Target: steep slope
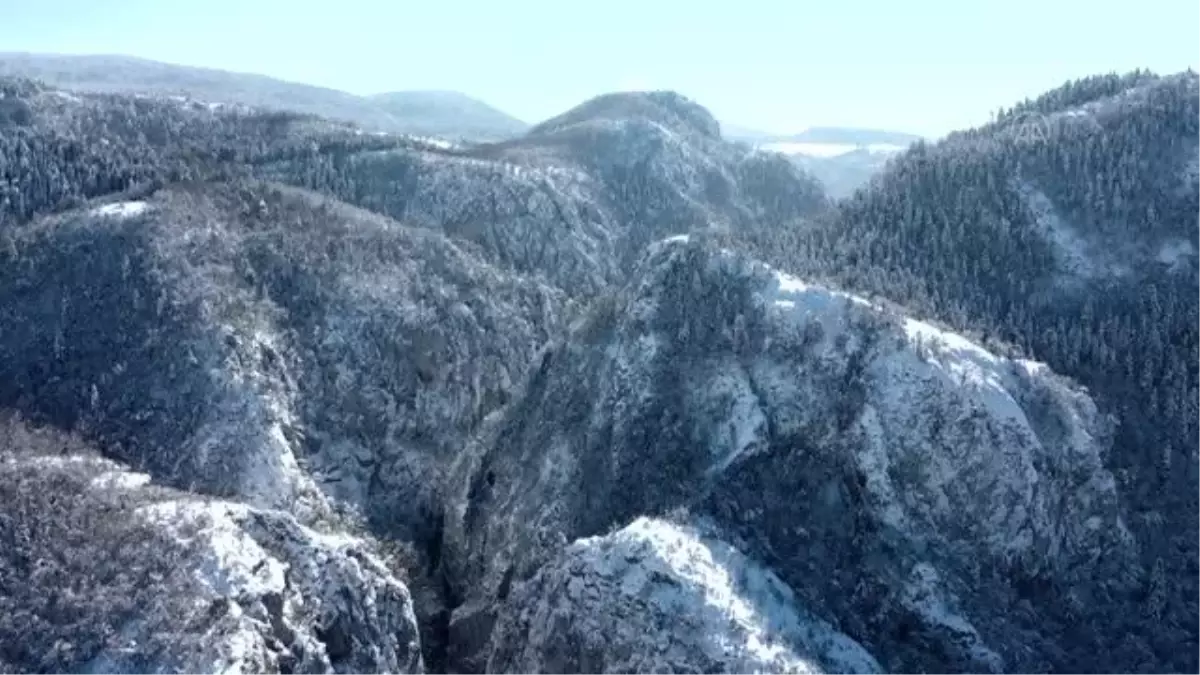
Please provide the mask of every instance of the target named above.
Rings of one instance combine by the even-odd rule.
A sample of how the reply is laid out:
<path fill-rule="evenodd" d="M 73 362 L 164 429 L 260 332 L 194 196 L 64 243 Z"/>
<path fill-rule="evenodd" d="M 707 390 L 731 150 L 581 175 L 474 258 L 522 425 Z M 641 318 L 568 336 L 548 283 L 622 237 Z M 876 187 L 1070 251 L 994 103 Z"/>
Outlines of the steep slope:
<path fill-rule="evenodd" d="M 794 594 L 774 575 L 719 539 L 711 527 L 682 526 L 667 521 L 640 518 L 612 535 L 579 540 L 515 591 L 512 609 L 495 633 L 487 672 L 733 672 L 796 672 L 877 673 L 882 668 L 862 647 L 796 605 Z"/>
<path fill-rule="evenodd" d="M 481 419 L 510 398 L 540 345 L 560 332 L 576 306 L 570 296 L 593 297 L 621 279 L 641 241 L 660 232 L 768 226 L 826 206 L 818 190 L 786 163 L 642 117 L 608 121 L 604 137 L 572 136 L 593 123 L 585 120 L 516 143 L 468 149 L 415 139 L 368 135 L 325 120 L 181 100 L 63 92 L 22 80 L 6 80 L 1 101 L 0 320 L 11 329 L 0 334 L 0 407 L 14 408 L 39 423 L 78 431 L 103 452 L 166 485 L 290 513 L 305 525 L 362 521 L 373 533 L 412 548 L 406 568 L 421 578 L 415 596 L 428 664 L 443 663 L 442 589 L 425 576 L 440 558 L 444 471 Z M 319 188 L 404 219 L 404 225 L 310 193 L 259 182 L 256 176 Z M 672 95 L 656 98 L 652 112 L 682 102 Z M 708 113 L 693 105 L 687 108 L 702 124 Z"/>
<path fill-rule="evenodd" d="M 716 124 L 704 109 L 671 93 L 615 95 L 603 107 L 588 103 L 517 141 L 464 148 L 417 138 L 375 136 L 316 118 L 116 95 L 74 95 L 18 80 L 4 81 L 0 121 L 8 131 L 0 136 L 0 218 L 22 222 L 38 214 L 78 205 L 85 198 L 183 179 L 235 179 L 253 175 L 312 189 L 410 224 L 436 230 L 477 247 L 491 263 L 525 274 L 542 275 L 574 297 L 590 297 L 622 279 L 646 242 L 674 233 L 713 229 L 739 237 L 825 211 L 829 207 L 817 183 L 779 157 L 723 142 L 715 136 Z"/>
<path fill-rule="evenodd" d="M 0 493 L 6 508 L 0 524 L 0 628 L 0 668 L 14 672 L 423 672 L 410 593 L 366 542 L 343 534 L 322 534 L 300 525 L 291 516 L 157 488 L 143 475 L 97 456 L 76 440 L 53 431 L 34 430 L 5 414 L 0 421 Z"/>
<path fill-rule="evenodd" d="M 869 188 L 843 203 L 837 216 L 818 229 L 810 223 L 763 243 L 758 250 L 782 265 L 857 289 L 886 296 L 957 327 L 1013 343 L 1089 387 L 1104 410 L 1118 416 L 1115 446 L 1107 462 L 1128 498 L 1127 523 L 1136 534 L 1146 575 L 1142 581 L 1158 629 L 1149 638 L 1153 656 L 1136 651 L 1120 655 L 1113 667 L 1190 671 L 1197 669 L 1197 556 L 1197 456 L 1198 344 L 1197 261 L 1200 202 L 1197 168 L 1200 81 L 1194 72 L 1160 78 L 1146 73 L 1096 77 L 1074 82 L 1003 113 L 995 124 L 952 135 L 938 144 L 919 145 L 897 159 Z"/>
<path fill-rule="evenodd" d="M 452 668 L 481 669 L 487 660 L 519 669 L 569 669 L 649 657 L 620 651 L 568 662 L 513 660 L 501 637 L 488 644 L 495 623 L 529 622 L 526 584 L 573 562 L 552 562 L 572 540 L 594 536 L 643 516 L 683 509 L 682 519 L 710 518 L 749 559 L 771 568 L 795 593 L 795 611 L 813 613 L 865 647 L 889 671 L 1075 670 L 1101 667 L 1102 656 L 1076 646 L 1122 636 L 1121 615 L 1079 617 L 1083 607 L 1129 610 L 1137 606 L 1128 592 L 1138 570 L 1132 542 L 1121 518 L 1113 477 L 1102 467 L 1111 428 L 1087 395 L 1035 363 L 1004 358 L 926 323 L 888 313 L 861 298 L 807 284 L 730 252 L 678 238 L 654 246 L 635 280 L 576 325 L 567 339 L 546 349 L 519 396 L 489 421 L 454 471 L 461 491 L 448 516 L 445 565 L 463 601 L 451 624 Z M 605 617 L 621 599 L 599 591 L 577 598 L 580 613 Z M 744 562 L 727 573 L 747 574 Z"/>
<path fill-rule="evenodd" d="M 497 140 L 517 135 L 529 126 L 486 104 L 456 92 L 400 92 L 364 97 L 337 90 L 286 81 L 260 75 L 178 65 L 119 55 L 71 55 L 12 53 L 0 53 L 0 77 L 22 77 L 40 80 L 54 87 L 77 91 L 190 97 L 211 104 L 240 105 L 301 113 L 354 123 L 366 129 L 396 133 L 443 136 L 476 140 Z"/>
<path fill-rule="evenodd" d="M 444 238 L 310 194 L 254 183 L 235 185 L 179 184 L 141 200 L 94 205 L 11 230 L 0 263 L 0 402 L 39 421 L 82 431 L 107 454 L 149 473 L 166 484 L 244 500 L 314 519 L 340 503 L 357 508 L 378 530 L 421 541 L 437 523 L 440 467 L 478 420 L 505 400 L 539 345 L 557 332 L 559 313 L 569 307 L 559 293 L 543 285 L 497 270 Z"/>
<path fill-rule="evenodd" d="M 573 296 L 592 296 L 624 277 L 646 243 L 674 233 L 715 229 L 739 235 L 743 231 L 765 229 L 824 211 L 828 206 L 818 184 L 779 157 L 721 141 L 716 121 L 701 107 L 670 91 L 601 96 L 538 126 L 518 140 L 461 149 L 404 149 L 299 157 L 268 167 L 266 175 L 332 194 L 357 205 L 473 242 L 493 261 L 525 273 L 538 273 Z"/>

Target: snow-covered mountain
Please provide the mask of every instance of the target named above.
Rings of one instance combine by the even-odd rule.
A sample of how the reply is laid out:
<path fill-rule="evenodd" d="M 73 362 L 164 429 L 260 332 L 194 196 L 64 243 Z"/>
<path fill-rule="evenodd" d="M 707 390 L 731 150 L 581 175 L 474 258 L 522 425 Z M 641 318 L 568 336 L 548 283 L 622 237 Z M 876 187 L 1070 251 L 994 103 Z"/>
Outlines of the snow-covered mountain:
<path fill-rule="evenodd" d="M 458 92 L 424 91 L 402 91 L 363 97 L 337 90 L 281 80 L 260 75 L 178 65 L 119 55 L 73 55 L 0 52 L 0 77 L 28 77 L 70 91 L 153 94 L 167 96 L 182 95 L 216 105 L 240 105 L 303 113 L 354 123 L 368 130 L 477 140 L 496 140 L 518 135 L 528 128 L 527 124 L 483 102 Z"/>
<path fill-rule="evenodd" d="M 1164 529 L 1188 533 L 1189 454 L 1179 442 L 1194 376 L 1194 304 L 1195 170 L 1195 82 L 1185 79 L 1070 87 L 981 129 L 907 150 L 862 192 L 835 204 L 784 155 L 726 141 L 706 109 L 670 91 L 602 95 L 506 141 L 473 144 L 369 131 L 324 119 L 172 96 L 69 92 L 0 78 L 0 498 L 0 605 L 2 671 L 662 671 L 747 672 L 1188 670 L 1188 548 Z M 1069 322 L 1026 323 L 1025 308 L 1095 296 L 1111 302 L 1145 282 L 1144 303 L 1123 314 L 1095 304 L 1070 305 Z M 1167 500 L 1149 496 L 1129 472 L 1131 458 L 1161 467 Z M 1046 354 L 1072 376 L 1102 362 L 1113 376 L 1086 390 L 1035 359 Z M 1128 391 L 1152 393 L 1146 419 L 1133 415 Z M 1132 271 L 1107 264 L 1116 250 Z"/>
<path fill-rule="evenodd" d="M 238 501 L 256 509 L 285 511 L 305 525 L 346 517 L 361 529 L 414 547 L 412 570 L 427 592 L 413 593 L 422 623 L 429 624 L 449 604 L 429 575 L 439 554 L 444 471 L 482 418 L 512 398 L 540 346 L 562 332 L 579 303 L 617 282 L 636 259 L 638 241 L 680 228 L 728 232 L 826 207 L 818 188 L 791 166 L 722 142 L 702 129 L 708 113 L 674 94 L 610 100 L 643 109 L 621 117 L 577 112 L 514 143 L 464 148 L 413 138 L 360 134 L 334 124 L 171 99 L 72 94 L 17 83 L 6 98 L 18 116 L 9 156 L 40 152 L 6 188 L 1 313 L 9 329 L 0 340 L 0 400 L 37 424 L 77 430 L 106 454 L 169 486 Z M 112 153 L 140 158 L 139 176 L 162 181 L 78 206 L 78 194 L 127 183 L 131 176 Z M 31 187 L 48 160 L 64 178 L 48 194 Z M 66 160 L 52 151 L 81 137 L 98 139 Z M 258 181 L 254 175 L 324 190 L 328 195 Z M 404 222 L 335 201 L 338 194 Z M 695 131 L 677 115 L 682 109 L 701 123 Z"/>
<path fill-rule="evenodd" d="M 378 545 L 341 532 L 321 532 L 302 525 L 288 514 L 158 487 L 145 475 L 101 457 L 63 433 L 34 430 L 6 413 L 0 421 L 0 491 L 7 509 L 2 532 L 19 535 L 0 551 L 3 591 L 0 595 L 0 667 L 9 672 L 422 672 L 417 624 L 409 591 L 379 555 Z"/>
<path fill-rule="evenodd" d="M 333 172 L 334 157 L 307 155 L 265 165 L 260 173 L 274 179 L 301 184 L 417 226 L 432 228 L 481 247 L 491 261 L 524 273 L 541 274 L 573 296 L 590 297 L 624 277 L 647 243 L 675 232 L 708 230 L 732 233 L 754 228 L 771 228 L 827 210 L 828 202 L 816 181 L 779 157 L 722 141 L 716 120 L 704 108 L 673 92 L 616 93 L 598 97 L 531 129 L 528 134 L 515 140 L 448 150 L 399 146 L 384 150 L 370 148 L 338 158 L 338 181 L 322 179 Z"/>
<path fill-rule="evenodd" d="M 581 539 L 568 547 L 559 558 L 541 568 L 532 580 L 515 588 L 511 606 L 492 638 L 496 646 L 487 663 L 488 672 L 786 672 L 877 673 L 882 668 L 861 646 L 802 608 L 794 593 L 777 576 L 720 539 L 711 524 L 685 525 L 643 516 L 613 534 Z"/>
<path fill-rule="evenodd" d="M 409 540 L 422 538 L 438 505 L 439 462 L 458 447 L 476 420 L 506 399 L 539 345 L 553 335 L 570 304 L 559 292 L 537 281 L 498 270 L 441 236 L 293 189 L 249 184 L 236 189 L 218 184 L 165 188 L 144 201 L 111 203 L 67 213 L 12 232 L 11 247 L 0 280 L 4 293 L 0 397 L 34 419 L 69 428 L 83 426 L 106 452 L 172 486 L 237 497 L 255 506 L 290 510 L 306 521 L 343 504 Z"/>
<path fill-rule="evenodd" d="M 536 642 L 514 652 L 505 636 L 519 625 L 539 635 L 578 612 L 604 626 L 610 612 L 632 613 L 628 622 L 714 621 L 720 606 L 649 602 L 626 607 L 618 580 L 586 582 L 613 591 L 581 590 L 567 601 L 528 590 L 547 587 L 544 575 L 601 575 L 576 560 L 590 540 L 646 514 L 674 513 L 683 526 L 707 517 L 722 529 L 718 537 L 741 551 L 721 572 L 738 580 L 764 564 L 795 592 L 799 607 L 831 622 L 889 670 L 989 672 L 1054 668 L 1061 628 L 1053 622 L 1059 605 L 1126 577 L 1135 562 L 1112 477 L 1103 466 L 1111 427 L 1086 393 L 1033 362 L 1006 358 L 930 324 L 890 313 L 865 299 L 803 282 L 739 255 L 680 237 L 654 245 L 632 281 L 544 351 L 522 392 L 487 424 L 454 471 L 461 491 L 451 504 L 444 561 L 464 600 L 451 623 L 452 669 L 475 669 L 489 662 L 520 670 L 585 670 L 649 658 L 612 633 L 579 636 L 587 651 Z M 782 655 L 824 660 L 789 636 L 787 627 L 760 618 Z M 734 659 L 719 668 L 781 667 L 785 661 L 745 662 Z M 685 593 L 711 593 L 674 571 Z M 654 576 L 651 558 L 628 577 Z M 490 642 L 480 639 L 495 621 L 501 627 Z M 1056 592 L 1033 592 L 1032 578 Z M 640 648 L 659 649 L 650 633 Z"/>

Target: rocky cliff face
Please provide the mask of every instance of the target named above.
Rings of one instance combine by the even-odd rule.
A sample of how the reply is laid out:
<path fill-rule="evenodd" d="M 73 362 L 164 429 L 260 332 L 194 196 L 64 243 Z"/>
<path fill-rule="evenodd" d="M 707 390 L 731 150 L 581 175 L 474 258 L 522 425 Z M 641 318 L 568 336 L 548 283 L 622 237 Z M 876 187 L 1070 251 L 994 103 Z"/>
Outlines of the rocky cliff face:
<path fill-rule="evenodd" d="M 860 646 L 802 608 L 792 591 L 775 575 L 714 535 L 712 524 L 685 525 L 642 517 L 616 533 L 576 541 L 526 583 L 515 588 L 509 609 L 491 638 L 488 672 L 805 672 L 872 673 L 881 671 L 879 664 Z"/>
<path fill-rule="evenodd" d="M 3 558 L 0 665 L 17 672 L 423 672 L 416 620 L 408 590 L 373 551 L 374 545 L 343 533 L 323 534 L 305 527 L 286 514 L 154 487 L 149 476 L 85 452 L 45 454 L 56 442 L 30 443 L 44 433 L 5 423 L 5 456 L 0 462 L 0 487 L 7 509 L 0 531 L 8 536 Z"/>
<path fill-rule="evenodd" d="M 493 620 L 507 626 L 532 610 L 511 595 L 574 540 L 594 536 L 641 516 L 681 508 L 713 519 L 741 542 L 742 554 L 774 570 L 806 607 L 867 648 L 888 670 L 963 670 L 1040 669 L 1054 665 L 1056 630 L 1040 617 L 1050 596 L 1080 601 L 1121 576 L 1096 577 L 1128 563 L 1128 536 L 1120 519 L 1113 481 L 1101 464 L 1110 429 L 1087 395 L 1035 363 L 1004 358 L 923 322 L 889 314 L 866 300 L 810 285 L 734 254 L 680 238 L 653 247 L 636 278 L 608 305 L 597 308 L 564 340 L 545 350 L 521 394 L 495 417 L 456 471 L 464 488 L 447 525 L 452 575 L 469 598 L 454 616 L 463 667 L 482 667 Z M 555 668 L 527 660 L 510 662 L 518 668 Z M 610 599 L 601 593 L 593 610 L 603 616 Z"/>

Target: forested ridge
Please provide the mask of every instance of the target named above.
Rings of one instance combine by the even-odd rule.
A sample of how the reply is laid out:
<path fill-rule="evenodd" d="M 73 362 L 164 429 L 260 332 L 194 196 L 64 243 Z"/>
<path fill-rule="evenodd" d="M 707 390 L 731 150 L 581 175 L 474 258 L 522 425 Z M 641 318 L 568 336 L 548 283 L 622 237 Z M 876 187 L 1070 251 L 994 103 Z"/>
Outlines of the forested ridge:
<path fill-rule="evenodd" d="M 775 155 L 728 150 L 704 109 L 680 106 L 674 96 L 599 99 L 537 127 L 525 138 L 495 144 L 453 145 L 399 135 L 378 134 L 308 115 L 149 96 L 65 93 L 29 80 L 0 77 L 0 261 L 14 282 L 35 225 L 67 212 L 104 201 L 144 199 L 165 188 L 213 183 L 231 187 L 197 197 L 197 212 L 215 221 L 237 212 L 245 222 L 222 225 L 231 237 L 271 238 L 270 253 L 225 252 L 257 294 L 270 296 L 298 317 L 325 316 L 288 284 L 311 277 L 322 303 L 346 303 L 388 318 L 374 283 L 356 278 L 343 295 L 328 292 L 371 256 L 332 241 L 319 224 L 337 218 L 392 243 L 393 226 L 269 187 L 267 181 L 311 190 L 446 237 L 395 237 L 385 265 L 421 270 L 419 256 L 435 254 L 472 267 L 471 284 L 494 285 L 514 269 L 514 303 L 527 311 L 511 321 L 512 340 L 492 335 L 505 322 L 490 316 L 469 325 L 504 346 L 482 350 L 533 359 L 528 337 L 569 323 L 589 300 L 599 313 L 648 243 L 672 233 L 709 235 L 789 272 L 877 299 L 971 336 L 995 351 L 1035 359 L 1085 386 L 1112 422 L 1113 444 L 1104 461 L 1117 480 L 1124 522 L 1137 546 L 1131 586 L 1096 584 L 1088 598 L 1055 584 L 1061 570 L 1045 569 L 1021 577 L 1022 592 L 1053 599 L 1048 631 L 1062 636 L 1063 652 L 1047 662 L 1136 672 L 1197 670 L 1200 443 L 1200 271 L 1200 79 L 1192 72 L 1163 76 L 1142 71 L 1086 77 L 1000 111 L 988 125 L 956 132 L 936 143 L 918 142 L 857 192 L 836 202 L 824 199 L 815 182 Z M 420 362 L 402 373 L 376 370 L 380 384 L 326 429 L 346 428 L 387 452 L 376 411 L 403 407 L 388 396 L 401 389 L 417 403 L 436 378 L 434 365 Z M 504 385 L 471 383 L 475 346 L 455 354 L 453 419 L 467 423 L 437 443 L 450 449 L 519 389 L 502 366 Z M 417 332 L 419 322 L 407 315 L 371 330 L 371 364 L 389 357 L 397 325 Z M 440 285 L 420 295 L 441 319 L 460 311 Z M 285 240 L 292 220 L 313 242 L 309 248 Z M 430 444 L 437 433 L 419 425 L 406 442 Z M 182 187 L 165 201 L 177 212 L 189 203 Z M 296 342 L 317 355 L 331 346 L 302 338 Z M 330 267 L 337 260 L 337 273 L 309 274 L 306 267 Z M 9 408 L 27 404 L 14 384 Z M 548 283 L 527 291 L 525 275 Z M 13 288 L 0 288 L 0 297 L 18 297 Z M 84 389 L 69 393 L 84 406 Z M 516 381 L 523 363 L 510 367 Z"/>
<path fill-rule="evenodd" d="M 132 189 L 150 189 L 173 181 L 234 179 L 249 176 L 256 165 L 299 156 L 340 156 L 348 152 L 410 146 L 415 142 L 406 137 L 365 134 L 353 127 L 295 113 L 261 110 L 238 106 L 215 109 L 201 102 L 114 94 L 75 95 L 56 91 L 29 80 L 0 78 L 0 222 L 24 222 L 34 216 L 75 207 L 88 199 Z"/>
<path fill-rule="evenodd" d="M 837 205 L 835 213 L 776 233 L 755 248 L 776 263 L 887 299 L 998 344 L 1007 344 L 1086 385 L 1116 420 L 1116 441 L 1109 459 L 1129 508 L 1127 524 L 1139 540 L 1144 568 L 1144 616 L 1126 618 L 1134 625 L 1153 620 L 1155 629 L 1147 633 L 1131 624 L 1128 635 L 1143 635 L 1151 649 L 1173 669 L 1194 671 L 1197 633 L 1197 534 L 1198 364 L 1197 243 L 1200 182 L 1196 173 L 1199 108 L 1195 72 L 1163 77 L 1139 72 L 1084 78 L 1003 111 L 993 124 L 953 134 L 940 143 L 918 143 L 864 188 Z M 1151 657 L 1138 646 L 1112 657 L 1126 668 Z M 1080 648 L 1122 652 L 1122 645 L 1086 645 Z"/>

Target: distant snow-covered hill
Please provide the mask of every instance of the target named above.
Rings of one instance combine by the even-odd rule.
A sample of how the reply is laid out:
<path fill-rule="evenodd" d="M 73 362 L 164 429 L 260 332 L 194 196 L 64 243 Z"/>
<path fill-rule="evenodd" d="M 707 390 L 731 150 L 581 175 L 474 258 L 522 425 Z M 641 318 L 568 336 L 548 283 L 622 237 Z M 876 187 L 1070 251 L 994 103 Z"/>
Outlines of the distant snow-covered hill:
<path fill-rule="evenodd" d="M 216 104 L 234 104 L 299 112 L 353 123 L 372 130 L 473 140 L 495 140 L 521 134 L 529 125 L 482 102 L 457 92 L 425 91 L 403 91 L 364 97 L 333 89 L 286 81 L 260 75 L 178 65 L 119 55 L 71 55 L 0 52 L 0 76 L 34 78 L 63 89 L 81 91 L 170 95 L 184 95 Z"/>
<path fill-rule="evenodd" d="M 762 150 L 783 154 L 803 169 L 818 179 L 831 197 L 838 198 L 847 196 L 866 182 L 886 165 L 887 160 L 906 149 L 921 137 L 899 132 L 869 129 L 833 127 L 813 127 L 797 134 L 775 135 L 733 127 L 725 131 L 729 138 L 747 143 Z"/>

